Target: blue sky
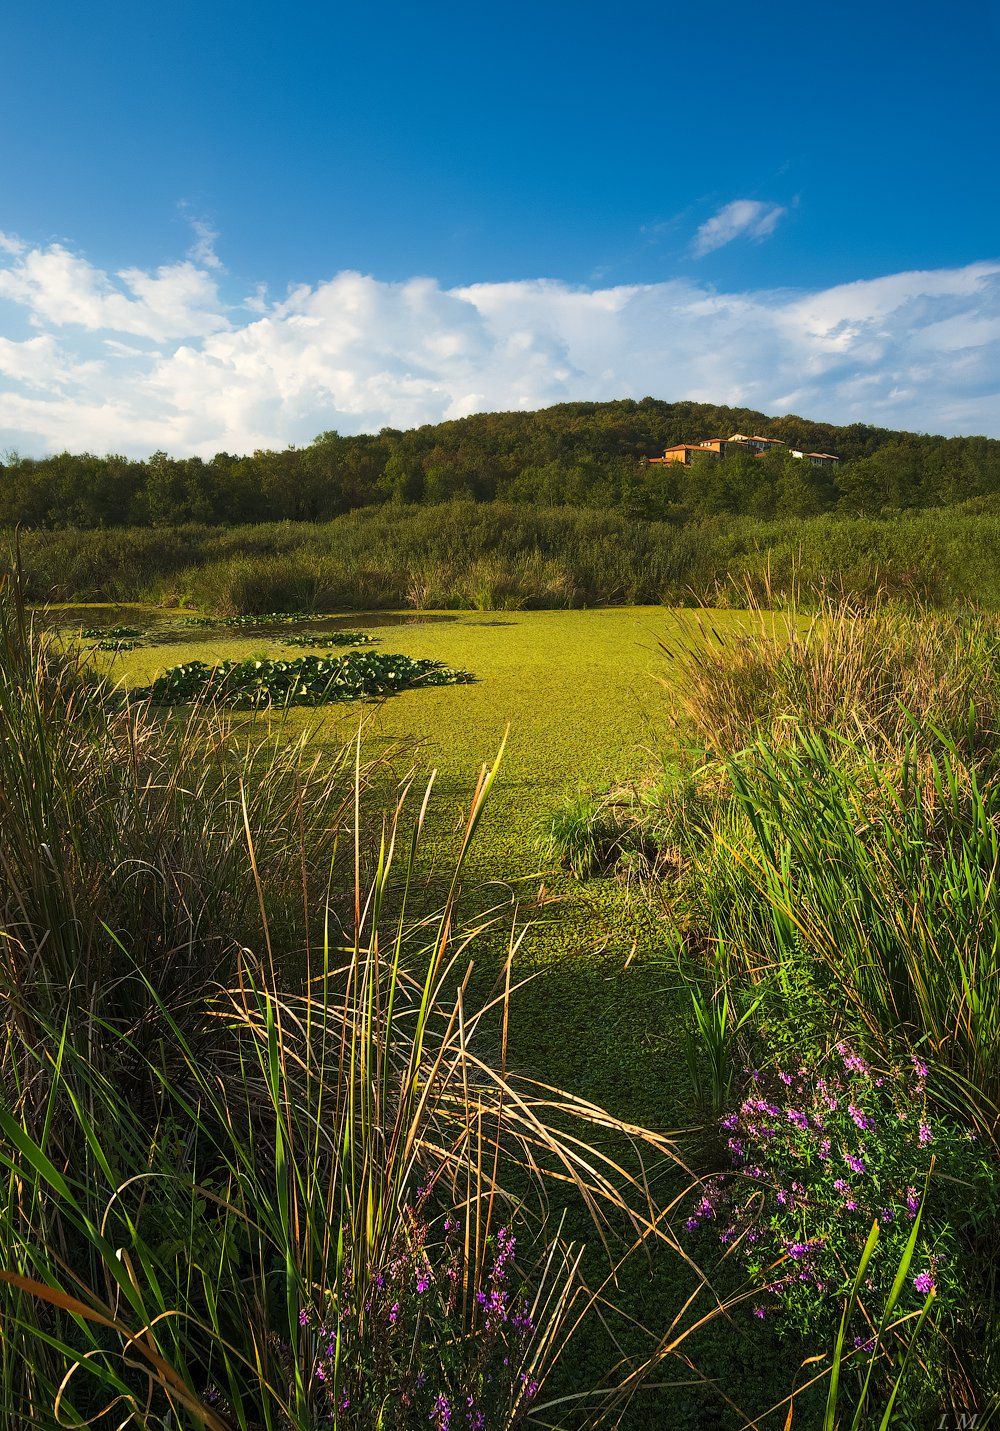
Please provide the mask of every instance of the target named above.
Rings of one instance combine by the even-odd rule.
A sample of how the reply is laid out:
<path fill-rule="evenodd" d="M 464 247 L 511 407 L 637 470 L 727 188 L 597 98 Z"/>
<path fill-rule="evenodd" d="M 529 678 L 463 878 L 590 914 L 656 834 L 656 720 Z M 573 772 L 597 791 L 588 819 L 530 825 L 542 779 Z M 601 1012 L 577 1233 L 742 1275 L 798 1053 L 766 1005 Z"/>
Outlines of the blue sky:
<path fill-rule="evenodd" d="M 503 7 L 217 3 L 154 6 L 98 0 L 6 8 L 0 114 L 0 440 L 27 450 L 70 447 L 197 450 L 306 439 L 321 427 L 358 428 L 578 397 L 711 397 L 826 418 L 1000 433 L 1000 343 L 997 59 L 1000 11 L 994 0 L 898 4 L 636 5 L 546 3 Z"/>

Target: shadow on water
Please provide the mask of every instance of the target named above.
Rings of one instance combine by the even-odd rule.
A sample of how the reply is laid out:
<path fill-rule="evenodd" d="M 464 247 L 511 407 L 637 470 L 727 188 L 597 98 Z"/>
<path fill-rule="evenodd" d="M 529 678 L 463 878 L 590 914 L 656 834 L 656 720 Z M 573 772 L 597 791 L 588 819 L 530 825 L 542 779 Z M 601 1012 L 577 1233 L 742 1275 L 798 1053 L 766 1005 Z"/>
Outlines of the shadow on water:
<path fill-rule="evenodd" d="M 342 615 L 294 614 L 280 620 L 268 615 L 231 620 L 198 617 L 187 613 L 128 604 L 102 605 L 68 605 L 36 609 L 35 616 L 46 628 L 68 635 L 86 630 L 101 634 L 126 626 L 140 632 L 146 644 L 161 645 L 189 643 L 202 637 L 237 636 L 253 637 L 264 636 L 280 641 L 281 636 L 301 631 L 318 634 L 352 630 L 368 630 L 456 622 L 460 614 L 440 613 L 359 612 Z M 479 624 L 514 624 L 499 622 Z"/>

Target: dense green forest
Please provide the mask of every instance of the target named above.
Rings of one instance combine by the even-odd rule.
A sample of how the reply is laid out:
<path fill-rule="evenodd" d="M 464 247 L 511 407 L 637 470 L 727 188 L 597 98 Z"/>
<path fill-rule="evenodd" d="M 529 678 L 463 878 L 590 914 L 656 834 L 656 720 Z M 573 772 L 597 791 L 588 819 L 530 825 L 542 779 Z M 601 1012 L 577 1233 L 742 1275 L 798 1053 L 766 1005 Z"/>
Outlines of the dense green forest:
<path fill-rule="evenodd" d="M 33 528 L 167 527 L 186 524 L 229 525 L 287 520 L 322 522 L 358 508 L 388 503 L 436 503 L 459 500 L 612 509 L 627 517 L 682 524 L 725 513 L 765 519 L 826 513 L 877 514 L 969 503 L 972 510 L 991 510 L 1000 493 L 1000 441 L 981 437 L 942 438 L 855 424 L 842 428 L 789 415 L 775 419 L 749 409 L 647 398 L 603 403 L 568 403 L 535 412 L 489 413 L 414 429 L 348 437 L 326 432 L 308 446 L 241 456 L 220 453 L 208 460 L 157 453 L 147 460 L 65 453 L 39 459 L 10 454 L 0 465 L 0 525 Z M 740 456 L 719 463 L 709 456 L 689 467 L 648 466 L 645 460 L 675 442 L 729 434 L 737 430 L 774 436 L 794 447 L 832 452 L 843 460 L 835 470 L 816 469 L 781 452 L 759 460 Z"/>

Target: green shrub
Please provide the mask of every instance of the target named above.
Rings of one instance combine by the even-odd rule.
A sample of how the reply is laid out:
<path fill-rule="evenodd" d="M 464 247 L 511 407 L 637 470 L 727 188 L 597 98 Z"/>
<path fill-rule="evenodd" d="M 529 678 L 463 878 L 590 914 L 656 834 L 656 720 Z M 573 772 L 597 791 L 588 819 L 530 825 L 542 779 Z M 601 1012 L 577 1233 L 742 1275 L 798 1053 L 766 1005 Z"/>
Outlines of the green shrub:
<path fill-rule="evenodd" d="M 926 1067 L 917 1056 L 880 1074 L 845 1044 L 809 1064 L 753 1072 L 738 1106 L 721 1121 L 733 1171 L 706 1183 L 688 1220 L 688 1228 L 734 1250 L 759 1291 L 757 1316 L 778 1315 L 809 1336 L 831 1331 L 874 1220 L 880 1222 L 883 1245 L 890 1262 L 887 1284 L 871 1278 L 861 1293 L 870 1316 L 886 1295 L 921 1205 L 924 1211 L 913 1276 L 900 1304 L 903 1311 L 918 1309 L 932 1288 L 953 1321 L 963 1316 L 971 1284 L 981 1280 L 974 1260 L 961 1245 L 960 1228 L 997 1217 L 1000 1194 L 987 1159 L 966 1131 L 928 1107 Z"/>

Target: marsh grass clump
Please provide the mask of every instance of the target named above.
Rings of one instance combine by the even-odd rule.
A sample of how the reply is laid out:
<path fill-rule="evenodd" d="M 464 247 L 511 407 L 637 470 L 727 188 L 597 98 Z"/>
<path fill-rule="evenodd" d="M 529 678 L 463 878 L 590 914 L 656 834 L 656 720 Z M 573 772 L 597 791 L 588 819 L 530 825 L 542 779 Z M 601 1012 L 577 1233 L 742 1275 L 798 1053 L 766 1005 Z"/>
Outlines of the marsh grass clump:
<path fill-rule="evenodd" d="M 692 1092 L 698 1092 L 715 1041 L 727 1080 L 741 1067 L 759 1070 L 723 1119 L 724 1147 L 734 1169 L 691 1217 L 712 1228 L 802 1332 L 834 1323 L 838 1302 L 862 1262 L 873 1221 L 887 1259 L 891 1296 L 871 1270 L 853 1292 L 854 1315 L 877 1327 L 880 1298 L 899 1306 L 930 1338 L 910 1364 L 907 1415 L 937 1403 L 962 1404 L 989 1395 L 998 1357 L 995 1279 L 979 1270 L 996 1263 L 1000 1224 L 995 1154 L 1000 1132 L 1000 907 L 1000 769 L 996 759 L 1000 646 L 994 618 L 899 610 L 879 597 L 867 608 L 832 602 L 808 622 L 793 612 L 752 610 L 749 629 L 733 638 L 699 617 L 703 640 L 668 642 L 677 663 L 664 682 L 679 705 L 685 779 L 664 782 L 651 826 L 677 839 L 681 877 L 660 893 L 682 955 L 677 967 L 705 1026 L 690 1031 Z M 728 1003 L 754 1012 L 748 1027 L 725 1047 L 710 1017 Z M 904 1237 L 929 1176 L 922 1246 Z M 902 1296 L 892 1270 L 918 1255 Z M 778 1256 L 797 1264 L 766 1276 Z M 831 1069 L 831 1044 L 849 1050 Z M 925 1299 L 951 1282 L 935 1308 Z M 771 1315 L 764 1297 L 757 1316 Z"/>
<path fill-rule="evenodd" d="M 938 1095 L 978 1104 L 975 1122 L 994 1127 L 1000 1102 L 1000 967 L 996 931 L 1000 924 L 996 879 L 1000 864 L 1000 790 L 995 777 L 979 770 L 943 736 L 929 743 L 913 738 L 897 764 L 885 766 L 864 750 L 818 735 L 776 748 L 762 744 L 727 767 L 732 788 L 727 845 L 707 852 L 696 899 L 714 937 L 749 980 L 778 981 L 790 1002 L 820 1018 L 824 1008 L 835 1009 L 887 1053 L 900 1046 L 920 1049 L 947 1082 Z"/>
<path fill-rule="evenodd" d="M 393 654 L 353 651 L 344 656 L 307 656 L 295 659 L 253 658 L 210 665 L 196 661 L 172 668 L 155 679 L 150 686 L 133 693 L 135 699 L 148 699 L 152 704 L 165 706 L 207 702 L 241 708 L 313 706 L 339 701 L 382 698 L 410 688 L 465 684 L 474 679 L 470 673 L 445 666 L 442 662 Z"/>
<path fill-rule="evenodd" d="M 992 750 L 1000 727 L 1000 622 L 982 614 L 952 616 L 902 607 L 878 596 L 865 606 L 828 597 L 808 619 L 793 608 L 773 612 L 751 602 L 745 630 L 722 629 L 706 616 L 680 617 L 677 635 L 662 644 L 673 665 L 666 683 L 684 729 L 711 751 L 729 756 L 761 736 L 778 743 L 795 739 L 800 731 L 834 731 L 890 757 L 905 746 L 914 729 L 942 731 L 964 748 L 973 739 L 983 753 Z"/>
<path fill-rule="evenodd" d="M 0 586 L 0 820 L 4 987 L 26 1028 L 36 1016 L 66 1014 L 101 993 L 100 1017 L 142 1031 L 148 1004 L 131 1002 L 138 986 L 125 974 L 135 964 L 147 970 L 159 994 L 193 995 L 218 976 L 227 948 L 253 931 L 254 885 L 245 850 L 245 826 L 253 831 L 261 858 L 268 863 L 270 910 L 274 928 L 302 927 L 302 875 L 310 873 L 324 837 L 338 825 L 354 781 L 349 754 L 320 756 L 307 737 L 196 705 L 182 717 L 155 715 L 140 701 L 123 702 L 112 680 L 100 676 L 83 654 L 38 630 L 12 585 Z M 375 768 L 365 761 L 358 776 L 364 787 Z"/>
<path fill-rule="evenodd" d="M 562 863 L 575 875 L 581 879 L 608 868 L 618 854 L 619 832 L 613 819 L 607 798 L 581 791 L 566 797 L 562 804 L 548 817 L 539 835 L 539 845 L 543 854 Z"/>
<path fill-rule="evenodd" d="M 659 854 L 645 822 L 646 809 L 641 795 L 631 788 L 615 788 L 604 793 L 582 790 L 567 796 L 541 823 L 537 843 L 543 858 L 556 861 L 581 880 L 600 874 L 617 873 L 631 884 L 648 877 Z"/>

